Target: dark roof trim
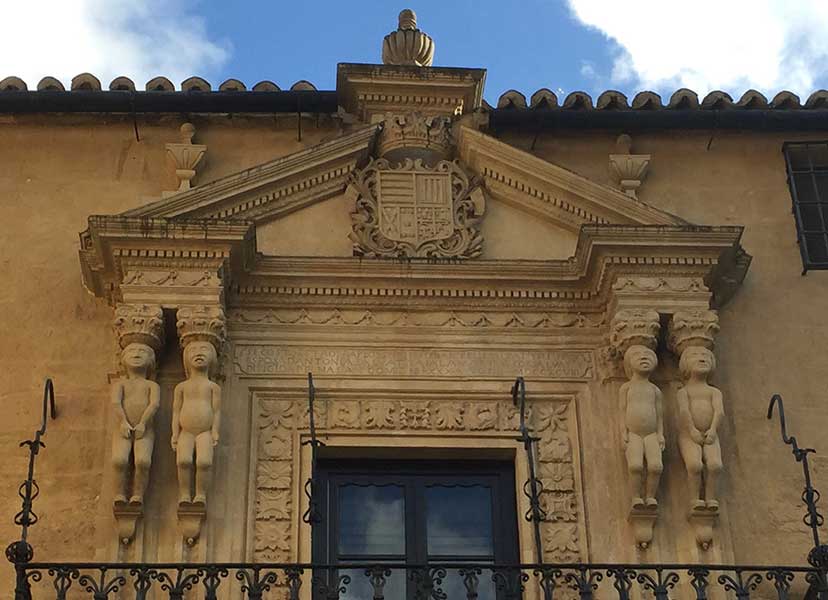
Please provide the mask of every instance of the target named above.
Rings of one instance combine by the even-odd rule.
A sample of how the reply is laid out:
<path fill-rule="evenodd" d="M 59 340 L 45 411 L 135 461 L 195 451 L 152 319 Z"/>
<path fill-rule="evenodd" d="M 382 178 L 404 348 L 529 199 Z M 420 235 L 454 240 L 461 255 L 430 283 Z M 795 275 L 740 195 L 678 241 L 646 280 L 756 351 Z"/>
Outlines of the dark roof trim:
<path fill-rule="evenodd" d="M 516 110 L 510 108 L 492 110 L 489 114 L 489 126 L 495 131 L 506 129 L 522 129 L 534 131 L 572 129 L 599 129 L 622 130 L 626 132 L 671 129 L 717 129 L 775 131 L 805 131 L 828 130 L 828 110 L 789 110 L 781 109 L 759 110 L 734 110 L 730 109 L 710 110 L 677 109 L 653 111 L 550 110 L 544 111 Z"/>
<path fill-rule="evenodd" d="M 59 112 L 82 113 L 295 113 L 337 113 L 337 95 L 335 91 L 323 91 L 305 90 L 300 91 L 246 92 L 231 91 L 225 92 L 178 92 L 86 91 L 14 91 L 0 94 L 0 113 L 50 113 Z"/>

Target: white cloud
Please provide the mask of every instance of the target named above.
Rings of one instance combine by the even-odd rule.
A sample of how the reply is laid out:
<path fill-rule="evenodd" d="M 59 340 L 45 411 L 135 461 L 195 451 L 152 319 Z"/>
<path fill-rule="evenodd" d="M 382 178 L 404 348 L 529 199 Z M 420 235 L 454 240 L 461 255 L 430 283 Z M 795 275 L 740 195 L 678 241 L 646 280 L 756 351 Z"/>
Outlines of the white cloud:
<path fill-rule="evenodd" d="M 89 72 L 99 78 L 105 90 L 114 77 L 124 75 L 134 80 L 137 89 L 143 89 L 145 83 L 154 76 L 163 75 L 171 79 L 176 86 L 190 75 L 206 76 L 229 58 L 229 44 L 208 40 L 204 21 L 183 0 L 8 0 L 3 5 L 4 32 L 0 39 L 0 79 L 9 75 L 21 77 L 32 90 L 42 77 L 49 75 L 59 78 L 68 87 L 72 77 L 83 72 Z"/>
<path fill-rule="evenodd" d="M 606 0 L 568 0 L 572 11 L 579 21 L 600 31 L 618 45 L 611 76 L 612 83 L 665 91 L 687 86 L 701 94 L 716 89 L 728 91 L 737 97 L 748 88 L 755 88 L 770 96 L 783 89 L 792 90 L 804 98 L 817 87 L 826 86 L 828 67 L 828 0 L 698 0 L 691 2 L 636 0 L 613 2 Z"/>

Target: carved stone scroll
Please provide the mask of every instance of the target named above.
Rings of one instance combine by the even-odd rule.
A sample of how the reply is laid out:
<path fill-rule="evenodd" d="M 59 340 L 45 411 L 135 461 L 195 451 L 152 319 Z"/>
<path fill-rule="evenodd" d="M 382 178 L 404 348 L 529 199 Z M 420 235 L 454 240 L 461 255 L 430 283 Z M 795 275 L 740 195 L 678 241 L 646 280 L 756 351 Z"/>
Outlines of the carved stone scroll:
<path fill-rule="evenodd" d="M 116 308 L 113 326 L 121 348 L 121 364 L 123 376 L 112 385 L 111 394 L 117 425 L 112 437 L 112 462 L 116 475 L 116 485 L 113 510 L 117 525 L 119 541 L 127 545 L 134 537 L 136 525 L 143 513 L 144 495 L 148 485 L 155 438 L 155 416 L 160 404 L 160 387 L 154 380 L 156 364 L 156 352 L 162 348 L 164 331 L 163 313 L 161 307 L 156 305 L 121 305 Z"/>
<path fill-rule="evenodd" d="M 691 311 L 677 311 L 670 321 L 668 332 L 668 345 L 679 357 L 679 370 L 684 386 L 678 391 L 677 398 L 679 413 L 679 447 L 687 472 L 690 501 L 688 518 L 695 531 L 697 543 L 705 551 L 712 545 L 713 532 L 719 513 L 719 502 L 716 492 L 718 478 L 723 468 L 718 429 L 724 414 L 722 392 L 707 381 L 717 366 L 713 352 L 714 336 L 719 331 L 718 314 L 713 310 L 699 309 Z"/>
<path fill-rule="evenodd" d="M 426 166 L 421 159 L 407 159 L 393 166 L 387 159 L 376 159 L 352 176 L 351 185 L 356 198 L 350 237 L 354 243 L 354 253 L 359 256 L 390 257 L 472 258 L 481 254 L 483 239 L 478 227 L 486 207 L 483 194 L 477 183 L 467 175 L 457 162 L 440 161 L 433 167 Z"/>
<path fill-rule="evenodd" d="M 194 545 L 200 534 L 201 525 L 206 514 L 207 497 L 212 477 L 214 447 L 218 445 L 221 419 L 221 387 L 213 381 L 218 365 L 218 356 L 226 336 L 226 326 L 223 310 L 217 306 L 182 307 L 178 311 L 177 327 L 183 349 L 183 358 L 186 380 L 178 384 L 174 391 L 172 418 L 172 446 L 176 454 L 179 492 L 178 511 L 180 529 L 188 545 Z"/>

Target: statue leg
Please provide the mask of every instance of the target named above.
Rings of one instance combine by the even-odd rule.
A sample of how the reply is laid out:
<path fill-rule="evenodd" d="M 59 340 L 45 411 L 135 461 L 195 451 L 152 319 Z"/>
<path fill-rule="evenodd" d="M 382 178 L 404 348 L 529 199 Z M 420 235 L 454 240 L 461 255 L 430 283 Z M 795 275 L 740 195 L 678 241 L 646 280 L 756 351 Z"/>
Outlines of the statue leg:
<path fill-rule="evenodd" d="M 176 460 L 178 472 L 179 494 L 179 503 L 184 502 L 190 502 L 192 499 L 191 493 L 193 461 L 195 446 L 195 437 L 190 433 L 185 431 L 181 431 L 178 438 Z"/>
<path fill-rule="evenodd" d="M 719 504 L 716 498 L 717 480 L 723 468 L 720 445 L 718 439 L 712 444 L 703 446 L 703 453 L 706 470 L 705 493 L 705 503 L 708 508 L 718 508 Z"/>
<path fill-rule="evenodd" d="M 632 494 L 632 503 L 633 509 L 644 504 L 642 496 L 642 488 L 644 468 L 644 451 L 643 440 L 636 434 L 629 432 L 627 446 L 625 451 Z"/>
<path fill-rule="evenodd" d="M 688 475 L 688 480 L 691 502 L 691 509 L 696 509 L 704 507 L 705 503 L 701 498 L 701 482 L 703 466 L 702 459 L 702 447 L 687 436 L 682 435 L 679 439 L 679 444 L 680 452 L 684 461 Z"/>
<path fill-rule="evenodd" d="M 195 491 L 194 502 L 206 502 L 207 493 L 210 485 L 212 472 L 213 456 L 212 436 L 210 430 L 199 434 L 196 438 L 196 468 Z"/>
<path fill-rule="evenodd" d="M 154 434 L 148 431 L 141 439 L 134 440 L 134 457 L 135 471 L 132 494 L 130 501 L 132 503 L 142 503 L 148 483 L 150 469 L 151 465 L 154 442 Z"/>
<path fill-rule="evenodd" d="M 128 491 L 130 463 L 130 456 L 132 449 L 132 439 L 124 438 L 118 431 L 113 435 L 112 446 L 112 462 L 116 476 L 114 502 L 126 502 Z"/>
<path fill-rule="evenodd" d="M 657 434 L 650 434 L 644 438 L 644 448 L 647 466 L 647 475 L 645 487 L 645 501 L 648 506 L 656 506 L 658 502 L 656 498 L 661 476 L 663 470 L 662 453 L 659 443 Z"/>

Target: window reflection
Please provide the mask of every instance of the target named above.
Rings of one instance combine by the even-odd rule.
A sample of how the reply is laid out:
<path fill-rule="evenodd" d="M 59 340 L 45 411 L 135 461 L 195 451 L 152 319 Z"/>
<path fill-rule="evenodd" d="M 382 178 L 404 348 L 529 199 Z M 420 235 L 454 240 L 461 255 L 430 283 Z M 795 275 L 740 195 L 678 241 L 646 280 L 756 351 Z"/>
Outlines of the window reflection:
<path fill-rule="evenodd" d="M 389 485 L 382 486 L 368 485 L 344 485 L 339 488 L 339 528 L 338 551 L 340 555 L 405 555 L 405 519 L 404 490 L 401 486 Z"/>
<path fill-rule="evenodd" d="M 426 489 L 427 550 L 429 557 L 452 556 L 487 557 L 493 556 L 493 546 L 492 497 L 490 488 L 483 486 L 431 486 Z"/>

